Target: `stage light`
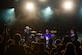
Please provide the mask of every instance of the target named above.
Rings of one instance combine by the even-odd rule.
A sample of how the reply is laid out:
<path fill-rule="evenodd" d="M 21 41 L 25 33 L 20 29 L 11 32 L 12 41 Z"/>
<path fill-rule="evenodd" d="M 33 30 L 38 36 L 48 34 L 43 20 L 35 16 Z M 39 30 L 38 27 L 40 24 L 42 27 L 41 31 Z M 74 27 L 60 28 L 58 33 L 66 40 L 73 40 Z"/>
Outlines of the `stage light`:
<path fill-rule="evenodd" d="M 41 2 L 46 2 L 48 0 L 38 0 Z"/>
<path fill-rule="evenodd" d="M 51 16 L 52 14 L 53 16 L 53 12 L 50 6 L 47 7 L 41 11 L 41 13 L 42 17 L 46 18 L 44 19 L 45 21 L 49 19 Z"/>
<path fill-rule="evenodd" d="M 80 17 L 82 20 L 82 7 L 80 10 Z"/>
<path fill-rule="evenodd" d="M 37 18 L 38 11 L 39 11 L 37 6 L 35 2 L 33 1 L 28 1 L 24 3 L 23 4 L 22 14 L 29 20 L 34 20 L 32 19 Z"/>
<path fill-rule="evenodd" d="M 9 8 L 2 11 L 2 17 L 7 24 L 11 24 L 15 19 L 14 20 L 15 16 L 15 11 L 14 10 L 16 9 L 12 8 Z"/>
<path fill-rule="evenodd" d="M 64 2 L 63 5 L 64 10 L 69 10 L 69 11 L 73 9 L 73 2 L 69 0 L 68 0 Z"/>
<path fill-rule="evenodd" d="M 81 14 L 82 16 L 82 7 L 80 12 Z"/>
<path fill-rule="evenodd" d="M 26 10 L 31 11 L 35 10 L 35 6 L 33 2 L 29 2 L 25 4 L 25 6 Z"/>

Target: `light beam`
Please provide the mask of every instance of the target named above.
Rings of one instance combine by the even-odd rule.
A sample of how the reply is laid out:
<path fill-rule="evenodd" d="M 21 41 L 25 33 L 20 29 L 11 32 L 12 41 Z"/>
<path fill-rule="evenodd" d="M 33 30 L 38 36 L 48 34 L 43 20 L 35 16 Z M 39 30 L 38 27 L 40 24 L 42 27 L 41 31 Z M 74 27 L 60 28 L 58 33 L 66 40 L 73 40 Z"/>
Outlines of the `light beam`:
<path fill-rule="evenodd" d="M 14 8 L 9 8 L 2 11 L 2 17 L 7 24 L 12 24 L 12 23 L 15 19 L 15 13 Z"/>
<path fill-rule="evenodd" d="M 41 11 L 42 18 L 43 16 L 44 18 L 45 21 L 49 20 L 49 19 L 53 14 L 53 12 L 50 6 L 47 7 Z"/>

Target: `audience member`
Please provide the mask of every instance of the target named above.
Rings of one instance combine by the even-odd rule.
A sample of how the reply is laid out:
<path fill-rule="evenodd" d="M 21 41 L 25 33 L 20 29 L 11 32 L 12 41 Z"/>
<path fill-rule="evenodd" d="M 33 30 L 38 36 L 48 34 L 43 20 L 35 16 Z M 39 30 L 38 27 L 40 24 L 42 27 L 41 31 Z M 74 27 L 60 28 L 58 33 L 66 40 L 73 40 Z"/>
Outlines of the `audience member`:
<path fill-rule="evenodd" d="M 24 47 L 18 43 L 20 43 L 20 40 L 21 36 L 18 32 L 15 36 L 15 45 L 9 47 L 6 52 L 6 55 L 25 55 Z"/>

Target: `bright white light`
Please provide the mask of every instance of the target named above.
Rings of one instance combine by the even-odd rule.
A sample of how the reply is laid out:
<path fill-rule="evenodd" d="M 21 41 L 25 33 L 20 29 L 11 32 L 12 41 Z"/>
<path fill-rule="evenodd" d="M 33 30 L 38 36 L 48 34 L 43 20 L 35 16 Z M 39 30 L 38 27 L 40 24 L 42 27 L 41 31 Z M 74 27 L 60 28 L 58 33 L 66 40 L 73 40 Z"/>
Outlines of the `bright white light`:
<path fill-rule="evenodd" d="M 14 12 L 15 9 L 13 8 L 9 10 L 11 11 L 9 12 Z"/>
<path fill-rule="evenodd" d="M 27 10 L 32 11 L 36 8 L 35 7 L 34 3 L 30 2 L 28 2 L 25 7 Z"/>
<path fill-rule="evenodd" d="M 65 1 L 63 5 L 64 9 L 67 10 L 72 10 L 73 8 L 73 2 L 71 1 Z"/>
<path fill-rule="evenodd" d="M 27 17 L 29 17 L 26 19 L 30 20 L 34 18 L 37 18 L 38 10 L 35 2 L 31 1 L 27 1 L 29 2 L 25 2 L 23 6 L 25 6 L 22 8 L 25 8 L 21 10 L 24 11 L 22 13 Z M 29 18 L 31 19 L 28 19 Z"/>
<path fill-rule="evenodd" d="M 41 2 L 46 2 L 48 0 L 38 0 Z"/>

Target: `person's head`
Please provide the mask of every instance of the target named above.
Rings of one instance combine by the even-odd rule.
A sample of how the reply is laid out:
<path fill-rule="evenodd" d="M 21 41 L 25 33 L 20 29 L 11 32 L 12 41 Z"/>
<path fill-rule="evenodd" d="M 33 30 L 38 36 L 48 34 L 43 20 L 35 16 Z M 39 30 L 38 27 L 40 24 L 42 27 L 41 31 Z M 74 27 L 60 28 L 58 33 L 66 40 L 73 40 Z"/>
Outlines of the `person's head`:
<path fill-rule="evenodd" d="M 72 42 L 68 42 L 66 45 L 65 49 L 65 53 L 68 55 L 72 55 L 70 54 L 76 55 L 76 49 Z"/>
<path fill-rule="evenodd" d="M 66 45 L 66 49 L 69 50 L 71 50 L 75 48 L 72 42 L 68 42 Z"/>
<path fill-rule="evenodd" d="M 56 44 L 59 44 L 63 42 L 59 39 L 57 39 L 56 42 Z"/>
<path fill-rule="evenodd" d="M 50 30 L 46 29 L 46 33 L 49 33 L 49 31 Z"/>
<path fill-rule="evenodd" d="M 13 39 L 8 39 L 8 43 L 9 45 L 13 45 L 14 43 Z"/>
<path fill-rule="evenodd" d="M 66 44 L 69 42 L 71 42 L 71 39 L 68 35 L 64 37 L 63 43 Z"/>
<path fill-rule="evenodd" d="M 53 40 L 51 39 L 49 39 L 49 43 L 52 44 Z"/>
<path fill-rule="evenodd" d="M 79 48 L 80 46 L 80 42 L 78 41 L 74 41 L 74 46 L 75 44 L 76 48 Z"/>
<path fill-rule="evenodd" d="M 70 31 L 71 34 L 74 34 L 74 30 L 72 28 Z"/>
<path fill-rule="evenodd" d="M 17 42 L 21 40 L 21 35 L 18 33 L 16 33 L 15 36 L 15 41 Z"/>
<path fill-rule="evenodd" d="M 39 43 L 34 43 L 33 49 L 35 50 L 33 51 L 38 51 L 39 49 Z"/>
<path fill-rule="evenodd" d="M 31 28 L 28 26 L 28 25 L 24 28 L 28 30 Z"/>

